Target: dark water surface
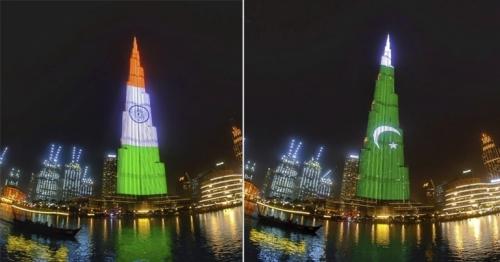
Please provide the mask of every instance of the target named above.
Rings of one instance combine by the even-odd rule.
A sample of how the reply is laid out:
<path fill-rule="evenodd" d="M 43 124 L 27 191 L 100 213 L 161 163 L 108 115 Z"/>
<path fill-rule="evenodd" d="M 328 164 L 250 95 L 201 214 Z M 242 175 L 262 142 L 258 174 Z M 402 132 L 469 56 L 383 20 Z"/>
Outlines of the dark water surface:
<path fill-rule="evenodd" d="M 260 224 L 257 220 L 245 217 L 245 261 L 252 261 L 258 260 L 267 261 L 388 261 L 500 261 L 500 215 L 491 215 L 484 217 L 452 222 L 405 225 L 368 224 L 349 222 L 342 222 L 324 221 L 323 228 L 318 231 L 317 235 L 306 235 L 299 233 L 288 232 L 274 227 Z"/>
<path fill-rule="evenodd" d="M 144 261 L 237 261 L 241 259 L 242 253 L 242 208 L 238 207 L 209 213 L 191 215 L 187 214 L 162 218 L 144 218 L 128 219 L 92 218 L 70 219 L 69 224 L 79 225 L 83 227 L 74 240 L 64 240 L 41 237 L 16 230 L 10 224 L 0 221 L 0 261 Z"/>

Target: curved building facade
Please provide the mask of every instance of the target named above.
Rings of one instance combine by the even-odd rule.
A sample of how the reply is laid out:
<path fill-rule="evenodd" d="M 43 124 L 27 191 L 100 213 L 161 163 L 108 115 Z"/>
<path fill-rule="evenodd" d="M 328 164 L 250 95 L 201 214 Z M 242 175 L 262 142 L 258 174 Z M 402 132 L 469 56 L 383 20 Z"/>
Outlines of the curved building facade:
<path fill-rule="evenodd" d="M 492 212 L 500 210 L 500 179 L 493 179 L 488 181 L 480 178 L 464 178 L 451 183 L 445 193 L 445 204 L 442 215 L 447 216 L 474 215 L 479 215 L 485 213 Z"/>

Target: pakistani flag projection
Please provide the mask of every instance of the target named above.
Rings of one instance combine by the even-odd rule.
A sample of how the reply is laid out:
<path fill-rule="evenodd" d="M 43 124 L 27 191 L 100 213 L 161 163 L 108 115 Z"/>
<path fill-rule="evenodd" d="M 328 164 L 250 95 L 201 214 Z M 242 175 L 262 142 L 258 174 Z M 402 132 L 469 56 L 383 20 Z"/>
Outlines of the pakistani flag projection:
<path fill-rule="evenodd" d="M 122 128 L 121 147 L 118 151 L 118 156 L 117 193 L 128 195 L 149 195 L 166 194 L 167 190 L 166 177 L 164 164 L 160 162 L 156 128 L 153 126 L 151 113 L 150 98 L 145 88 L 144 71 L 140 63 L 140 57 L 136 39 L 134 36 L 133 47 L 130 62 L 130 73 L 127 85 L 125 110 L 122 116 Z"/>
<path fill-rule="evenodd" d="M 357 190 L 357 196 L 360 197 L 378 200 L 405 200 L 409 199 L 409 175 L 408 168 L 404 166 L 404 157 L 403 132 L 399 126 L 398 97 L 395 92 L 394 83 L 394 69 L 391 63 L 391 53 L 389 36 L 388 36 L 375 89 L 374 97 L 368 119 L 368 124 L 367 133 L 360 156 L 360 172 Z"/>

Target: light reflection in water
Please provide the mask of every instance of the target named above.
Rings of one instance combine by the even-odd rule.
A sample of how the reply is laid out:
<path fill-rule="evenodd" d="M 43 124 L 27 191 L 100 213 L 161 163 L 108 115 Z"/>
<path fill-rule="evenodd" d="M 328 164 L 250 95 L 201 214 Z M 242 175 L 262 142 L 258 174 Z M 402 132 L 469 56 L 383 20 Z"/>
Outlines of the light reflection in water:
<path fill-rule="evenodd" d="M 270 248 L 281 251 L 288 255 L 300 254 L 304 254 L 306 250 L 305 241 L 295 242 L 290 240 L 286 238 L 276 236 L 270 233 L 265 232 L 261 232 L 255 229 L 251 229 L 249 239 L 255 243 L 258 244 L 264 245 Z"/>
<path fill-rule="evenodd" d="M 429 223 L 415 224 L 378 224 L 324 221 L 323 228 L 319 230 L 315 236 L 305 235 L 263 225 L 254 219 L 246 219 L 245 230 L 247 238 L 245 242 L 245 254 L 248 261 L 259 259 L 269 261 L 285 261 L 289 260 L 298 261 L 317 260 L 338 261 L 440 261 L 452 260 L 469 261 L 500 261 L 500 215 L 491 215 L 489 216 L 454 222 Z M 288 250 L 286 241 L 297 244 L 305 243 L 305 253 L 298 252 L 292 253 L 293 249 Z M 281 248 L 277 243 L 283 243 Z"/>
<path fill-rule="evenodd" d="M 162 218 L 121 218 L 73 218 L 69 220 L 72 227 L 81 225 L 81 230 L 74 240 L 64 240 L 37 236 L 19 231 L 7 223 L 0 222 L 0 261 L 5 262 L 16 261 L 32 261 L 42 257 L 41 261 L 186 261 L 205 261 L 209 260 L 228 261 L 234 261 L 240 259 L 242 250 L 241 215 L 242 208 L 233 208 L 225 212 L 220 211 L 197 215 L 191 215 L 184 213 L 174 216 Z M 63 217 L 58 219 L 54 217 L 39 217 L 45 221 L 67 223 Z M 211 229 L 211 225 L 218 225 L 218 228 Z"/>
<path fill-rule="evenodd" d="M 35 241 L 27 239 L 21 236 L 10 235 L 7 239 L 6 249 L 8 253 L 33 254 L 32 256 L 38 259 L 38 261 L 68 261 L 68 249 L 64 246 L 60 246 L 55 248 L 47 245 L 41 244 Z M 19 260 L 29 261 L 29 258 L 25 258 L 23 259 L 19 258 Z"/>

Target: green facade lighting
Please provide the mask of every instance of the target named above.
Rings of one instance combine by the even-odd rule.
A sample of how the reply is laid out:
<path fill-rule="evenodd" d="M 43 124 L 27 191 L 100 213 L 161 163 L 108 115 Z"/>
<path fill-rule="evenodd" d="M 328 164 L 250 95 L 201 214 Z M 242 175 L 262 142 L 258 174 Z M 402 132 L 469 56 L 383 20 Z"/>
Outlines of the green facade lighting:
<path fill-rule="evenodd" d="M 160 162 L 157 134 L 156 128 L 153 126 L 151 114 L 150 98 L 145 88 L 144 71 L 140 64 L 140 58 L 136 40 L 134 37 L 133 51 L 130 60 L 130 73 L 127 85 L 125 109 L 122 116 L 122 128 L 121 147 L 118 151 L 117 170 L 117 194 L 141 196 L 167 194 L 167 183 L 164 163 Z"/>
<path fill-rule="evenodd" d="M 408 168 L 404 166 L 404 155 L 403 132 L 399 125 L 398 97 L 395 92 L 394 79 L 394 69 L 391 63 L 391 53 L 389 39 L 388 37 L 386 46 L 375 88 L 374 97 L 368 119 L 368 125 L 367 132 L 363 147 L 360 156 L 360 172 L 356 195 L 359 197 L 378 200 L 408 200 L 410 192 L 409 189 L 409 173 Z"/>

